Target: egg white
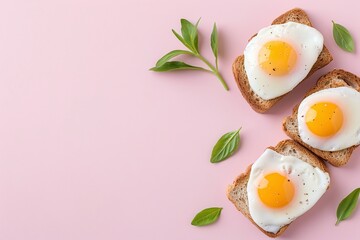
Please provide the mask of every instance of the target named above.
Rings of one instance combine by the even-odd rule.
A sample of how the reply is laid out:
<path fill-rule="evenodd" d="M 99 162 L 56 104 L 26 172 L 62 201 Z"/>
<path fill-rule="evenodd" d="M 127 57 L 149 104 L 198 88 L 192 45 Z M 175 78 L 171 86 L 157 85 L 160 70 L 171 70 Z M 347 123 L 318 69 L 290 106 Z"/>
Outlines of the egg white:
<path fill-rule="evenodd" d="M 244 50 L 244 66 L 251 89 L 259 96 L 263 99 L 267 100 L 275 98 L 285 94 L 290 91 L 300 83 L 307 76 L 322 50 L 324 40 L 322 34 L 314 28 L 303 24 L 292 22 L 286 22 L 288 23 L 274 25 L 261 29 L 256 36 L 251 39 Z M 270 75 L 262 69 L 258 61 L 259 52 L 263 45 L 270 41 L 274 41 L 275 40 L 280 40 L 286 42 L 292 46 L 297 53 L 297 63 L 289 74 L 282 76 L 272 76 Z"/>
<path fill-rule="evenodd" d="M 332 88 L 321 90 L 310 95 L 303 100 L 299 106 L 297 114 L 299 134 L 303 142 L 315 148 L 325 151 L 336 151 L 360 144 L 360 110 L 359 106 L 360 102 L 360 93 L 356 90 L 350 87 L 339 87 L 337 88 Z M 343 124 L 340 130 L 335 135 L 328 137 L 321 137 L 314 134 L 307 127 L 305 120 L 306 113 L 311 107 L 311 106 L 319 102 L 330 102 L 336 104 L 341 110 L 343 114 Z"/>
<path fill-rule="evenodd" d="M 270 149 L 266 149 L 264 153 L 260 157 L 252 166 L 247 187 L 248 201 L 249 211 L 251 216 L 255 223 L 267 232 L 277 233 L 280 228 L 290 223 L 314 206 L 314 205 L 321 197 L 329 186 L 330 180 L 329 174 L 295 157 L 282 155 Z M 295 194 L 292 200 L 288 205 L 281 208 L 271 208 L 262 203 L 258 195 L 258 189 L 257 187 L 265 175 L 276 172 L 288 177 L 295 187 Z"/>

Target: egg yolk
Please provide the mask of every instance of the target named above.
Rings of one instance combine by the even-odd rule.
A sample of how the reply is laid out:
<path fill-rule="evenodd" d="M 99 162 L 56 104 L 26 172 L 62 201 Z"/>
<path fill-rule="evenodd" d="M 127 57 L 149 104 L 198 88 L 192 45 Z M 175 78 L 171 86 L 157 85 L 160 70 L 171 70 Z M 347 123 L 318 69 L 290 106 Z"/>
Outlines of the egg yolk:
<path fill-rule="evenodd" d="M 258 186 L 258 194 L 262 203 L 271 208 L 280 208 L 285 206 L 290 203 L 294 196 L 295 192 L 295 188 L 292 182 L 286 177 L 278 173 L 272 173 L 265 176 L 260 182 Z"/>
<path fill-rule="evenodd" d="M 283 41 L 269 41 L 260 49 L 258 59 L 260 66 L 264 71 L 270 75 L 279 76 L 285 75 L 289 73 L 294 67 L 296 63 L 297 58 L 297 54 L 294 48 L 289 44 Z"/>
<path fill-rule="evenodd" d="M 335 104 L 328 102 L 322 102 L 314 104 L 310 107 L 305 116 L 305 121 L 309 130 L 313 133 L 318 136 L 324 137 L 328 137 L 334 135 L 339 131 L 343 124 L 343 114 L 340 108 Z"/>

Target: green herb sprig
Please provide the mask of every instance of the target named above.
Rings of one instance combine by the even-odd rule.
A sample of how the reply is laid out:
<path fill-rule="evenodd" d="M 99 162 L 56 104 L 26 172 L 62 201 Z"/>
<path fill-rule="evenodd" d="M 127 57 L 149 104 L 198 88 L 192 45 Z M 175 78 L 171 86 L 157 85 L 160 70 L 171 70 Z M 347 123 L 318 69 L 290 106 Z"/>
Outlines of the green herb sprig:
<path fill-rule="evenodd" d="M 333 25 L 333 37 L 337 45 L 342 49 L 348 52 L 354 52 L 355 48 L 354 40 L 353 39 L 349 31 L 343 26 L 339 24 L 332 21 Z"/>
<path fill-rule="evenodd" d="M 196 215 L 192 221 L 191 224 L 195 226 L 203 226 L 211 224 L 215 222 L 219 217 L 221 213 L 222 209 L 222 208 L 217 207 L 213 207 L 211 208 L 207 208 L 203 210 L 196 214 Z"/>
<path fill-rule="evenodd" d="M 200 70 L 212 73 L 219 79 L 226 91 L 230 89 L 227 84 L 219 72 L 218 63 L 218 34 L 216 24 L 215 22 L 213 28 L 211 35 L 211 45 L 212 51 L 215 57 L 215 66 L 202 56 L 199 51 L 198 36 L 198 26 L 200 18 L 195 25 L 185 19 L 181 19 L 181 35 L 172 29 L 173 33 L 176 37 L 188 50 L 175 50 L 171 51 L 158 60 L 155 66 L 149 70 L 159 72 L 163 72 L 177 70 Z M 206 64 L 208 68 L 205 68 L 191 65 L 184 62 L 178 61 L 170 61 L 171 59 L 181 55 L 189 55 L 195 57 L 199 59 Z"/>
<path fill-rule="evenodd" d="M 347 196 L 341 201 L 337 209 L 336 216 L 337 214 L 337 220 L 336 225 L 337 225 L 342 221 L 346 219 L 351 216 L 357 205 L 360 192 L 360 188 L 357 188 L 354 190 Z"/>

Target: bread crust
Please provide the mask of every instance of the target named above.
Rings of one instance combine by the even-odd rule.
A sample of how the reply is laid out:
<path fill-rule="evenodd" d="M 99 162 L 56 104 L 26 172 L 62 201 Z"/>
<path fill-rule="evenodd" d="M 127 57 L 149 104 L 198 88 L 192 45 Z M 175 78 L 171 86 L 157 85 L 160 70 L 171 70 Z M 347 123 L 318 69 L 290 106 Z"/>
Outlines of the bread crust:
<path fill-rule="evenodd" d="M 288 136 L 304 146 L 310 150 L 315 154 L 323 159 L 327 161 L 334 166 L 339 167 L 347 164 L 353 152 L 359 145 L 350 147 L 342 150 L 336 151 L 324 151 L 314 148 L 307 144 L 302 141 L 299 134 L 297 117 L 299 104 L 294 107 L 294 108 L 291 116 L 286 117 L 283 121 L 283 130 Z M 307 92 L 304 98 L 316 92 L 324 89 L 340 87 L 349 86 L 355 89 L 360 93 L 360 78 L 357 76 L 351 73 L 341 69 L 335 69 L 330 72 L 319 78 L 316 84 L 317 85 Z"/>
<path fill-rule="evenodd" d="M 244 64 L 244 54 L 236 58 L 232 66 L 233 75 L 242 95 L 252 108 L 255 112 L 263 113 L 270 109 L 273 106 L 282 98 L 288 93 L 273 99 L 268 100 L 264 100 L 253 91 L 250 86 L 245 69 Z M 275 19 L 272 23 L 272 25 L 285 23 L 291 21 L 307 25 L 312 27 L 312 25 L 305 11 L 299 8 L 295 8 L 283 14 Z M 332 56 L 324 44 L 322 51 L 319 56 L 306 78 L 302 80 L 302 82 L 319 69 L 327 65 L 333 60 Z M 299 85 L 302 83 L 300 81 Z"/>
<path fill-rule="evenodd" d="M 247 183 L 248 183 L 252 165 L 249 165 L 245 172 L 241 174 L 234 180 L 233 184 L 229 185 L 227 191 L 227 197 L 243 215 L 247 217 L 251 222 L 265 234 L 270 237 L 275 238 L 281 235 L 288 227 L 291 223 L 282 227 L 277 233 L 268 232 L 263 229 L 255 223 L 250 214 L 248 206 L 247 190 Z M 274 147 L 268 147 L 268 149 L 271 149 L 283 155 L 290 156 L 288 155 L 294 156 L 310 164 L 315 167 L 317 167 L 323 171 L 329 173 L 329 172 L 324 162 L 317 157 L 310 151 L 296 142 L 292 140 L 287 139 L 280 142 Z"/>

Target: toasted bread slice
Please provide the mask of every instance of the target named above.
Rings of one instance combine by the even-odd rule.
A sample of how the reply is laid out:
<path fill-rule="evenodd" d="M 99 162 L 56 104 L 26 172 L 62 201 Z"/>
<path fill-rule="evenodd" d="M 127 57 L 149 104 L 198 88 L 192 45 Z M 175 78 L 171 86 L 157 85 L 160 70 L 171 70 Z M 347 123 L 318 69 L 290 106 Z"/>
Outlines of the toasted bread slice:
<path fill-rule="evenodd" d="M 268 100 L 263 99 L 259 96 L 251 89 L 245 69 L 244 64 L 244 55 L 240 55 L 242 56 L 237 57 L 232 66 L 233 74 L 237 84 L 243 96 L 250 105 L 256 112 L 263 113 L 270 109 L 274 105 L 283 97 L 287 94 Z M 272 25 L 278 24 L 282 24 L 290 21 L 312 26 L 312 25 L 306 13 L 302 9 L 296 8 L 287 12 L 275 19 L 272 23 Z M 328 49 L 324 46 L 317 60 L 307 76 L 304 80 L 314 73 L 314 72 L 330 63 L 333 59 Z"/>
<path fill-rule="evenodd" d="M 299 104 L 294 107 L 293 112 L 291 116 L 285 118 L 283 122 L 283 129 L 288 136 L 301 144 L 306 147 L 318 156 L 326 160 L 331 164 L 338 167 L 346 164 L 349 160 L 353 151 L 354 151 L 357 146 L 353 146 L 342 150 L 336 151 L 323 151 L 312 147 L 301 140 L 298 129 L 298 122 L 297 118 L 298 108 L 300 104 Z M 349 72 L 345 71 L 341 69 L 334 69 L 334 70 L 321 77 L 317 82 L 316 86 L 307 93 L 304 98 L 318 91 L 323 89 L 341 87 L 346 86 L 350 86 L 360 92 L 360 78 L 353 74 Z"/>
<path fill-rule="evenodd" d="M 244 215 L 256 226 L 264 233 L 268 236 L 274 238 L 280 236 L 287 228 L 290 224 L 284 226 L 276 233 L 268 232 L 263 229 L 254 222 L 250 214 L 248 204 L 247 188 L 247 184 L 249 180 L 249 176 L 251 171 L 251 165 L 247 168 L 246 172 L 237 177 L 233 183 L 233 184 L 228 187 L 227 194 L 228 198 L 243 215 Z M 267 147 L 283 155 L 288 156 L 293 156 L 298 158 L 303 161 L 308 163 L 315 167 L 317 167 L 323 171 L 328 172 L 327 168 L 322 160 L 321 160 L 308 150 L 299 144 L 292 140 L 283 140 L 274 147 Z"/>

